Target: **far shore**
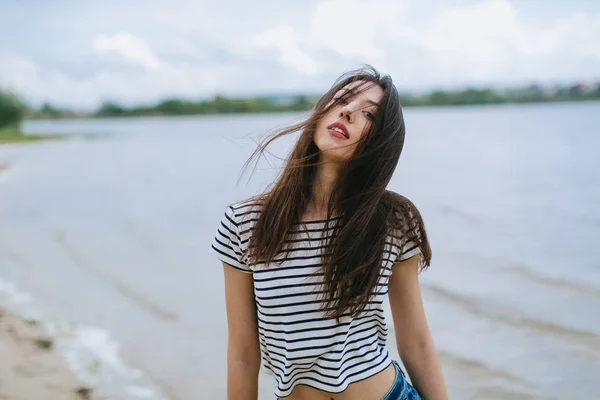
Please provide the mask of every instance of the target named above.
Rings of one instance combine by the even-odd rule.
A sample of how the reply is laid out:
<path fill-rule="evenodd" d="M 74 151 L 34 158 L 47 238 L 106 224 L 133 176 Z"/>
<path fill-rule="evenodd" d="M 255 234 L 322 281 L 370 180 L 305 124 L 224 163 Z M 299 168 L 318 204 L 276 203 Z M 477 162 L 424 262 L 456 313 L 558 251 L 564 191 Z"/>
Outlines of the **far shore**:
<path fill-rule="evenodd" d="M 259 115 L 263 114 L 279 114 L 305 112 L 309 112 L 314 104 L 310 103 L 303 108 L 288 108 L 282 107 L 278 109 L 263 109 L 249 110 L 241 109 L 236 111 L 228 110 L 219 111 L 215 110 L 205 111 L 176 110 L 172 111 L 162 111 L 154 109 L 130 109 L 120 108 L 111 112 L 77 112 L 69 110 L 55 110 L 52 114 L 38 113 L 31 114 L 26 117 L 28 121 L 51 120 L 89 120 L 104 119 L 155 118 L 159 117 L 228 116 Z M 549 99 L 537 101 L 512 101 L 512 100 L 489 102 L 443 103 L 417 103 L 408 101 L 403 103 L 403 109 L 432 108 L 454 108 L 502 106 L 519 106 L 549 104 L 581 103 L 600 102 L 600 97 L 594 97 L 590 98 L 558 99 Z"/>
<path fill-rule="evenodd" d="M 9 144 L 26 143 L 44 141 L 62 140 L 79 138 L 92 139 L 104 138 L 110 136 L 107 134 L 71 134 L 67 135 L 59 134 L 49 134 L 41 135 L 25 133 L 20 130 L 12 129 L 13 130 L 0 129 L 0 146 L 4 144 Z M 1 166 L 0 170 L 2 170 Z"/>
<path fill-rule="evenodd" d="M 54 140 L 59 139 L 64 137 L 60 135 L 44 135 L 26 134 L 20 130 L 15 128 L 5 129 L 0 130 L 0 144 L 27 142 L 50 140 Z"/>

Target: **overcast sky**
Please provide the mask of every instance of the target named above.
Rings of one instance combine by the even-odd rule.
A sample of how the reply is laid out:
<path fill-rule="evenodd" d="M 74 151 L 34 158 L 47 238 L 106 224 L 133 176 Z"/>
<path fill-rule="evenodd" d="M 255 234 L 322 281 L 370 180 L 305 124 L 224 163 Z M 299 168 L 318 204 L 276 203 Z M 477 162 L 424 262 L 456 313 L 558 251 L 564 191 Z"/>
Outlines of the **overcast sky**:
<path fill-rule="evenodd" d="M 367 63 L 391 74 L 400 90 L 412 91 L 486 84 L 507 85 L 600 79 L 600 0 L 282 0 L 278 1 L 246 0 L 121 0 L 0 0 L 0 85 L 10 87 L 34 105 L 44 101 L 81 108 L 96 107 L 102 100 L 115 100 L 126 104 L 149 103 L 171 96 L 199 99 L 218 94 L 247 95 L 289 92 L 320 92 L 326 90 L 337 76 L 346 70 Z"/>

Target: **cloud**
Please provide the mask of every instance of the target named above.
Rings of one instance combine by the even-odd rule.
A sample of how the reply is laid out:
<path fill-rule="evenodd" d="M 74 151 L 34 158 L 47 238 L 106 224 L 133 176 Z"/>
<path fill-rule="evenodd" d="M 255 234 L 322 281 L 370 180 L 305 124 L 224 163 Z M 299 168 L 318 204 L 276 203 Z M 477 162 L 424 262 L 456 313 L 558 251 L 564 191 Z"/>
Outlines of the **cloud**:
<path fill-rule="evenodd" d="M 182 0 L 177 8 L 162 0 L 121 2 L 92 0 L 67 5 L 59 2 L 51 19 L 32 7 L 22 14 L 31 16 L 19 30 L 27 33 L 0 46 L 0 85 L 9 85 L 33 103 L 48 100 L 66 105 L 93 107 L 105 99 L 131 103 L 150 103 L 169 96 L 200 98 L 219 93 L 248 95 L 261 93 L 325 90 L 345 70 L 367 63 L 391 74 L 402 91 L 482 84 L 506 85 L 600 78 L 600 15 L 597 8 L 585 14 L 561 3 L 551 16 L 534 15 L 515 0 L 309 0 L 279 10 L 264 2 L 204 3 Z M 10 37 L 11 30 L 0 24 L 0 40 Z M 41 32 L 60 32 L 45 38 Z M 238 14 L 230 13 L 235 6 Z M 198 23 L 199 14 L 204 22 Z"/>
<path fill-rule="evenodd" d="M 314 75 L 318 73 L 320 69 L 316 61 L 309 55 L 301 49 L 298 43 L 297 35 L 293 28 L 289 26 L 279 26 L 279 27 L 268 29 L 253 38 L 253 43 L 256 47 L 263 48 L 273 48 L 278 52 L 281 63 L 285 66 L 307 75 Z"/>
<path fill-rule="evenodd" d="M 126 32 L 122 32 L 110 36 L 104 35 L 100 35 L 94 38 L 93 43 L 93 47 L 95 51 L 101 54 L 114 54 L 120 56 L 124 61 L 134 65 L 138 65 L 148 69 L 155 69 L 160 66 L 160 62 L 157 56 L 147 42 L 143 39 Z"/>
<path fill-rule="evenodd" d="M 472 5 L 448 10 L 439 14 L 428 23 L 420 33 L 413 29 L 409 36 L 409 43 L 425 52 L 425 59 L 432 60 L 432 66 L 437 65 L 443 81 L 480 82 L 565 79 L 581 77 L 592 71 L 583 71 L 579 68 L 564 68 L 570 60 L 589 56 L 597 67 L 600 67 L 600 54 L 596 44 L 600 42 L 600 16 L 590 17 L 571 15 L 541 26 L 536 26 L 519 17 L 513 5 L 508 0 L 488 0 Z"/>
<path fill-rule="evenodd" d="M 385 47 L 385 41 L 381 37 L 401 23 L 403 15 L 408 8 L 409 2 L 401 0 L 326 0 L 318 3 L 310 19 L 308 37 L 313 46 L 318 49 L 324 49 L 346 56 L 369 59 L 374 62 L 382 60 L 390 49 Z"/>
<path fill-rule="evenodd" d="M 346 58 L 345 67 L 353 61 L 367 60 L 371 63 L 378 64 L 384 62 L 386 49 L 379 37 L 386 30 L 399 22 L 399 16 L 406 10 L 408 2 L 399 0 L 328 0 L 317 2 L 309 17 L 308 24 L 299 24 L 300 28 L 296 29 L 288 24 L 266 29 L 254 37 L 251 46 L 258 49 L 271 48 L 277 49 L 282 65 L 308 75 L 315 75 L 328 69 L 334 59 Z"/>
<path fill-rule="evenodd" d="M 181 96 L 191 98 L 199 98 L 203 94 L 215 93 L 219 88 L 219 83 L 230 71 L 226 68 L 216 68 L 185 65 L 170 65 L 162 62 L 159 67 L 141 71 L 131 70 L 127 72 L 111 70 L 97 72 L 89 77 L 78 78 L 52 68 L 42 68 L 29 58 L 25 56 L 10 54 L 12 55 L 0 55 L 0 77 L 11 77 L 0 81 L 0 86 L 6 86 L 14 90 L 34 105 L 47 101 L 80 109 L 93 109 L 101 102 L 107 100 L 118 101 L 128 105 L 152 102 L 171 96 Z"/>
<path fill-rule="evenodd" d="M 475 82 L 491 81 L 495 77 L 499 79 L 506 79 L 520 67 L 514 63 L 521 58 L 524 46 L 529 47 L 523 40 L 523 29 L 520 25 L 515 11 L 511 4 L 504 0 L 488 0 L 467 6 L 448 9 L 435 16 L 420 29 L 410 26 L 401 29 L 395 34 L 403 40 L 404 44 L 420 50 L 422 68 L 427 68 L 432 71 L 430 81 L 436 78 L 442 83 L 448 83 L 452 80 L 462 82 L 470 81 Z"/>
<path fill-rule="evenodd" d="M 425 18 L 415 18 L 412 13 L 418 4 L 399 0 L 326 0 L 318 3 L 310 17 L 309 29 L 297 41 L 304 41 L 306 54 L 338 54 L 344 56 L 348 65 L 365 62 L 371 63 L 394 76 L 398 82 L 411 88 L 473 84 L 520 84 L 526 81 L 543 81 L 597 78 L 600 63 L 600 15 L 573 13 L 555 20 L 544 21 L 544 25 L 536 25 L 519 13 L 509 0 L 485 0 L 460 6 L 430 7 Z"/>

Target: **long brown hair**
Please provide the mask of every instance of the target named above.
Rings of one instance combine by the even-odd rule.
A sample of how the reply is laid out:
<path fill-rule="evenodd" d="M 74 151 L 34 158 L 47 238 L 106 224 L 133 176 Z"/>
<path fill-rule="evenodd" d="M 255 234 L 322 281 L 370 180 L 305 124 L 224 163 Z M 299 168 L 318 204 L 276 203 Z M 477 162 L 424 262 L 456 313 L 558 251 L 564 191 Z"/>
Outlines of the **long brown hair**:
<path fill-rule="evenodd" d="M 334 96 L 338 91 L 353 82 L 360 81 L 381 86 L 384 94 L 368 132 L 361 137 L 352 156 L 341 169 L 329 198 L 325 228 L 334 230 L 324 246 L 322 271 L 325 297 L 322 308 L 328 317 L 336 318 L 348 313 L 355 315 L 361 313 L 376 291 L 381 274 L 384 251 L 389 249 L 389 239 L 403 252 L 409 242 L 421 249 L 420 271 L 430 265 L 431 251 L 422 219 L 417 209 L 407 198 L 386 189 L 393 174 L 402 151 L 405 134 L 405 126 L 398 93 L 389 75 L 382 75 L 370 65 L 342 75 L 320 99 L 309 116 L 305 121 L 278 131 L 258 146 L 245 165 L 244 169 L 258 156 L 263 155 L 268 145 L 278 138 L 300 131 L 300 136 L 276 181 L 261 194 L 250 199 L 262 209 L 252 229 L 247 251 L 250 263 L 275 263 L 277 256 L 292 249 L 284 244 L 294 225 L 300 221 L 311 197 L 313 183 L 319 163 L 319 150 L 313 139 L 317 123 L 337 102 Z M 339 216 L 331 228 L 328 223 L 335 213 Z M 346 95 L 354 95 L 356 90 Z M 355 85 L 363 88 L 368 85 Z"/>

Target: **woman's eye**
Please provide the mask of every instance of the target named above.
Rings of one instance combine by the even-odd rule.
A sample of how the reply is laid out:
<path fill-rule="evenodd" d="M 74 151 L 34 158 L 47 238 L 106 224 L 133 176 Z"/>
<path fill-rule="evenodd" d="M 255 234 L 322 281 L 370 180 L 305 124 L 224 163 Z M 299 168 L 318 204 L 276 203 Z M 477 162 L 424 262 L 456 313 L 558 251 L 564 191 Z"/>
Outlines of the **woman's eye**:
<path fill-rule="evenodd" d="M 371 120 L 375 120 L 373 119 L 375 118 L 373 114 L 369 112 L 365 112 L 366 117 Z"/>
<path fill-rule="evenodd" d="M 347 104 L 347 100 L 343 97 L 338 97 L 333 100 L 337 103 L 346 104 Z"/>

